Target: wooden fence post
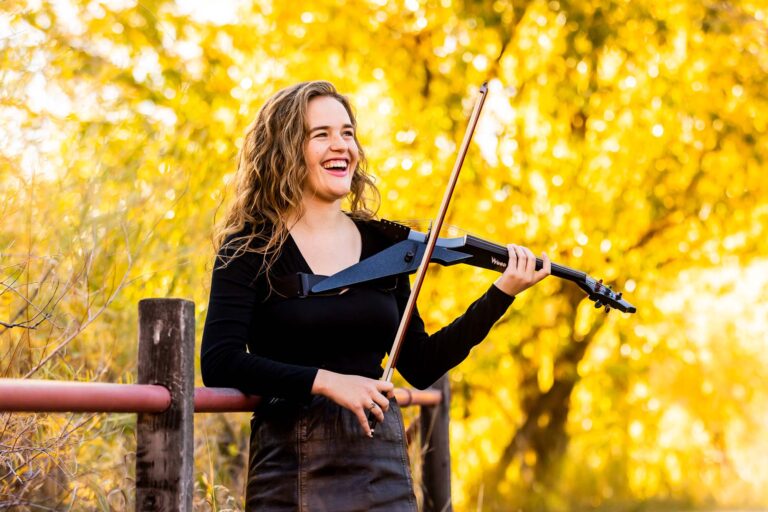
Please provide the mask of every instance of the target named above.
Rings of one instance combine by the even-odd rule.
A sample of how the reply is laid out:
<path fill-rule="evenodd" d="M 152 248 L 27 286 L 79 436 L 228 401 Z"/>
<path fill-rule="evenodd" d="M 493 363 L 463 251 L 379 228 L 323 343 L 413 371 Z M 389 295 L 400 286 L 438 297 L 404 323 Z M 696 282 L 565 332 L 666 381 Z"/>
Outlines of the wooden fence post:
<path fill-rule="evenodd" d="M 138 384 L 161 384 L 170 390 L 171 405 L 165 412 L 157 414 L 139 413 L 137 419 L 136 480 L 136 511 L 192 511 L 193 475 L 194 356 L 194 303 L 180 299 L 146 299 L 139 302 L 139 335 Z"/>
<path fill-rule="evenodd" d="M 430 387 L 440 390 L 442 394 L 442 403 L 435 406 L 421 406 L 420 427 L 422 448 L 424 452 L 422 477 L 424 488 L 424 512 L 452 512 L 451 491 L 451 481 L 449 433 L 450 385 L 446 374 Z"/>

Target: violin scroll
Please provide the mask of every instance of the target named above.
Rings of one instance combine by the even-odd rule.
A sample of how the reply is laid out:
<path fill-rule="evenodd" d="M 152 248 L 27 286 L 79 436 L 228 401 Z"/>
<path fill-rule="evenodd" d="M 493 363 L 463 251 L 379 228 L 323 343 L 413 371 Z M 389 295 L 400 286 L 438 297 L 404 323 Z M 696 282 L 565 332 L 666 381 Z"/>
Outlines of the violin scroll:
<path fill-rule="evenodd" d="M 608 286 L 604 284 L 602 279 L 596 280 L 589 276 L 585 276 L 585 279 L 576 282 L 580 288 L 586 292 L 588 298 L 595 303 L 595 308 L 605 307 L 606 313 L 611 309 L 615 309 L 627 313 L 635 313 L 637 308 L 622 298 L 622 292 L 615 292 Z"/>

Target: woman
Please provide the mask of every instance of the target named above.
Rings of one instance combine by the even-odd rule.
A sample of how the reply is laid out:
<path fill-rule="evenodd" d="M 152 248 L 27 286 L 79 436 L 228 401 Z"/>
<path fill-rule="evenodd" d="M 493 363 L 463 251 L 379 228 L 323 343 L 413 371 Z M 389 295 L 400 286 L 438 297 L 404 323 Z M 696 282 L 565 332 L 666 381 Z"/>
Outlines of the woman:
<path fill-rule="evenodd" d="M 348 100 L 328 82 L 306 82 L 281 90 L 265 103 L 245 136 L 235 180 L 236 198 L 216 236 L 219 248 L 212 279 L 209 309 L 203 335 L 201 365 L 205 385 L 229 387 L 265 397 L 252 420 L 246 502 L 247 510 L 416 510 L 400 413 L 392 396 L 393 384 L 379 380 L 382 359 L 392 342 L 409 293 L 408 278 L 366 283 L 329 296 L 283 297 L 273 284 L 298 272 L 331 275 L 387 247 L 390 243 L 373 228 L 366 200 L 379 195 L 365 169 L 365 156 L 356 136 L 356 122 Z M 431 336 L 426 334 L 421 318 L 414 314 L 398 360 L 398 371 L 414 386 L 425 388 L 467 356 L 471 348 L 482 340 L 518 294 L 550 274 L 550 262 L 543 254 L 544 268 L 536 272 L 534 255 L 524 247 L 509 245 L 511 265 L 461 317 Z M 369 411 L 379 421 L 373 438 L 365 414 Z M 351 201 L 349 214 L 340 209 L 345 198 Z"/>

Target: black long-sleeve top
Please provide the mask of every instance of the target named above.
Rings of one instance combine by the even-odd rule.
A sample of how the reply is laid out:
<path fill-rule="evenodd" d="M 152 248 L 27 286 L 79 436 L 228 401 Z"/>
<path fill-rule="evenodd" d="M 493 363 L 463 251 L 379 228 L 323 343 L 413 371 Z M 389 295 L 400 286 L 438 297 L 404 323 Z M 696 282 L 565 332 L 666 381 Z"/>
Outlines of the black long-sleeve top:
<path fill-rule="evenodd" d="M 382 373 L 381 362 L 393 341 L 410 292 L 408 277 L 397 278 L 396 284 L 366 283 L 355 286 L 340 295 L 281 298 L 270 292 L 266 277 L 260 271 L 263 256 L 250 252 L 231 259 L 232 250 L 223 249 L 216 257 L 212 279 L 208 312 L 204 328 L 201 353 L 202 378 L 206 386 L 233 387 L 250 394 L 301 400 L 308 399 L 318 368 L 379 379 Z M 506 311 L 514 298 L 492 285 L 464 314 L 434 334 L 428 336 L 417 310 L 413 314 L 397 363 L 397 369 L 411 385 L 423 389 L 468 356 L 470 349 L 483 340 L 492 326 Z M 312 272 L 290 235 L 270 271 L 275 276 Z M 390 242 L 364 221 L 355 221 L 362 238 L 361 260 L 389 246 Z"/>

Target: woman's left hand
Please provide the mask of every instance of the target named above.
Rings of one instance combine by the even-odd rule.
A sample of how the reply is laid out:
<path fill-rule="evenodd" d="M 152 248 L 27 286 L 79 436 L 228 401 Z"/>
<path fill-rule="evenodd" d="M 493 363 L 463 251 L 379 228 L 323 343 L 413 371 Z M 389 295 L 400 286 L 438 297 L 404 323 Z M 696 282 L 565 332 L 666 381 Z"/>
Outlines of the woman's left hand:
<path fill-rule="evenodd" d="M 510 296 L 514 296 L 536 284 L 547 276 L 551 274 L 551 263 L 546 253 L 542 253 L 542 258 L 543 266 L 539 271 L 535 270 L 536 258 L 528 248 L 512 244 L 507 245 L 509 253 L 509 262 L 504 272 L 494 283 L 499 289 Z"/>

